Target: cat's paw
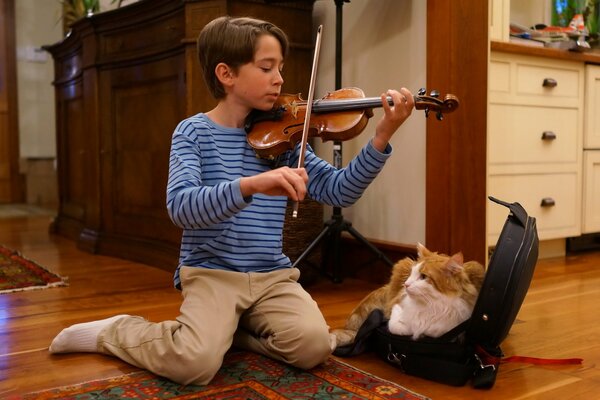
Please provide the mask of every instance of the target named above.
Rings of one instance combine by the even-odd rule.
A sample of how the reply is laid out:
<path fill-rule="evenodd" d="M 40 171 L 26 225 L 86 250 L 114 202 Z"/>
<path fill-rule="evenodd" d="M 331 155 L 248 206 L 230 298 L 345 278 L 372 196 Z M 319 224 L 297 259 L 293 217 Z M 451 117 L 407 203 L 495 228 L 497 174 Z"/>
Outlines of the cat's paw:
<path fill-rule="evenodd" d="M 334 329 L 330 332 L 335 338 L 336 348 L 347 345 L 353 343 L 356 336 L 356 331 L 349 330 L 345 329 Z"/>
<path fill-rule="evenodd" d="M 412 334 L 413 333 L 409 328 L 404 322 L 398 320 L 394 320 L 390 319 L 388 323 L 388 329 L 391 333 L 396 335 L 407 336 Z"/>
<path fill-rule="evenodd" d="M 337 347 L 337 338 L 335 334 L 331 333 L 329 335 L 330 348 L 333 353 Z"/>

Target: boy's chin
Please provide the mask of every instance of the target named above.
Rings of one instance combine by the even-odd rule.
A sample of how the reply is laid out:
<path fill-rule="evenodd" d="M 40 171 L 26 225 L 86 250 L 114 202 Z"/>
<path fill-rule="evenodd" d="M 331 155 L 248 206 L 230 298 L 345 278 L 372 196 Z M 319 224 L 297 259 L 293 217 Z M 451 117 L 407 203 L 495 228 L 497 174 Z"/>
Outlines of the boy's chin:
<path fill-rule="evenodd" d="M 262 105 L 256 108 L 256 109 L 260 111 L 269 111 L 273 109 L 273 105 Z"/>

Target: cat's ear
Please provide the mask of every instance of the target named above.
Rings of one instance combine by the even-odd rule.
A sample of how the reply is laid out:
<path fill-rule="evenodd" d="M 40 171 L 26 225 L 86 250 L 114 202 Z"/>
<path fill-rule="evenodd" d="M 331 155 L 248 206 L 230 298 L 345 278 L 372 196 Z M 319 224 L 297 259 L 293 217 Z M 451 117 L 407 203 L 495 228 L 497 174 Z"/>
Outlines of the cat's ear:
<path fill-rule="evenodd" d="M 464 258 L 462 252 L 459 252 L 450 257 L 450 258 L 446 264 L 446 266 L 447 270 L 454 274 L 458 273 L 463 270 Z"/>
<path fill-rule="evenodd" d="M 424 246 L 424 245 L 419 242 L 418 244 L 417 242 L 417 249 L 418 257 L 421 258 L 429 256 L 433 253 Z"/>

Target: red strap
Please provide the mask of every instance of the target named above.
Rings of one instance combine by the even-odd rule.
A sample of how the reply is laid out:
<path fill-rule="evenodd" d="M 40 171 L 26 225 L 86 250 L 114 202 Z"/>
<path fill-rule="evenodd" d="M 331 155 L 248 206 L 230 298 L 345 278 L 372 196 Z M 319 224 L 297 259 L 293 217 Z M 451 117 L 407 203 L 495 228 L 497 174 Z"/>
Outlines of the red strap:
<path fill-rule="evenodd" d="M 583 359 L 579 358 L 553 359 L 532 357 L 520 356 L 514 356 L 502 358 L 491 355 L 478 345 L 476 351 L 483 364 L 488 365 L 497 365 L 501 363 L 516 362 L 530 363 L 536 365 L 567 365 L 582 364 Z"/>
<path fill-rule="evenodd" d="M 584 359 L 578 358 L 552 359 L 521 356 L 513 356 L 509 357 L 503 358 L 501 360 L 502 363 L 515 362 L 520 362 L 533 364 L 538 365 L 565 365 L 582 364 L 583 360 Z"/>

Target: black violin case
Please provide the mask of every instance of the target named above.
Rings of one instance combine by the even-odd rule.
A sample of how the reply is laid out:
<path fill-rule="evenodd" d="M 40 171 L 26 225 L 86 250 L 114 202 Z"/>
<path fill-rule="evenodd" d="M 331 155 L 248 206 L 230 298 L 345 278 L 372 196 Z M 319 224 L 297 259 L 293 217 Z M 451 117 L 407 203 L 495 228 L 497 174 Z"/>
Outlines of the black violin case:
<path fill-rule="evenodd" d="M 463 386 L 470 380 L 475 388 L 490 388 L 494 385 L 502 353 L 500 345 L 509 333 L 528 290 L 537 261 L 539 243 L 535 218 L 529 216 L 520 203 L 509 203 L 490 197 L 491 201 L 509 208 L 509 213 L 489 262 L 485 277 L 471 317 L 441 337 L 435 338 L 425 337 L 415 341 L 409 336 L 394 335 L 389 332 L 381 310 L 374 310 L 359 329 L 354 343 L 335 349 L 334 356 L 350 356 L 372 349 L 382 358 L 408 374 L 455 386 Z"/>

